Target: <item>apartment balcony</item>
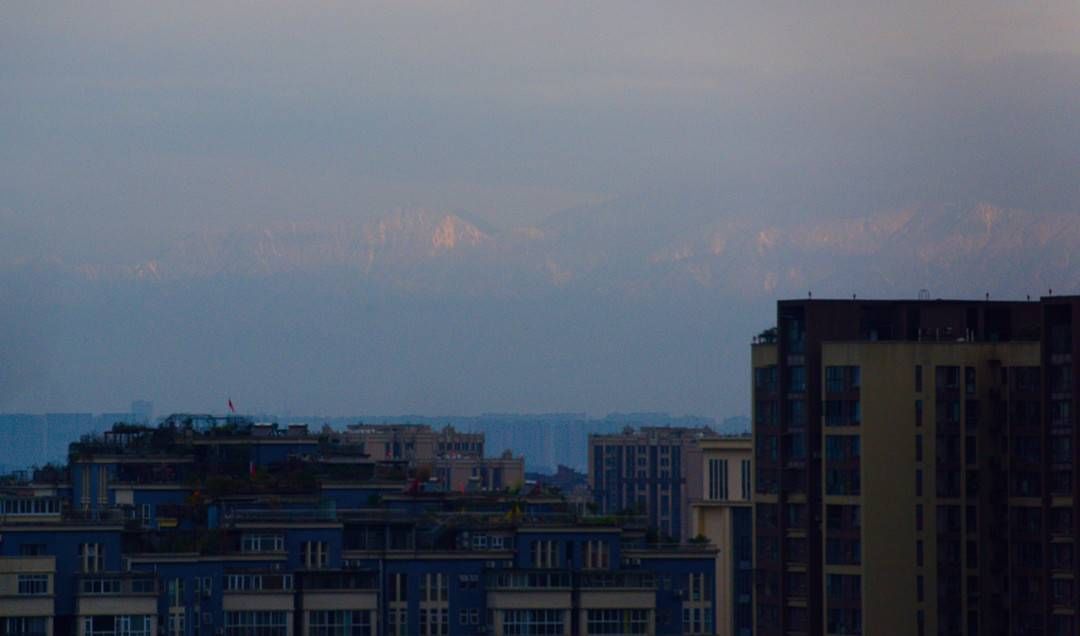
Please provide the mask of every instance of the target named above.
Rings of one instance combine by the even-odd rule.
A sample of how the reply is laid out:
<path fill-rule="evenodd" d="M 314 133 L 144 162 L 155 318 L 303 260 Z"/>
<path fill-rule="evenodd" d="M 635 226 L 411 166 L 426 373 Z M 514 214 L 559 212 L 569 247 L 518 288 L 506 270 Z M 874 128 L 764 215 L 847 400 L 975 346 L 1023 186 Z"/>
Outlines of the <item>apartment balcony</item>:
<path fill-rule="evenodd" d="M 298 588 L 302 595 L 302 602 L 305 610 L 367 610 L 374 611 L 378 609 L 378 582 L 377 573 L 368 571 L 318 571 L 298 574 Z"/>
<path fill-rule="evenodd" d="M 50 616 L 54 614 L 55 582 L 55 556 L 41 556 L 39 557 L 0 557 L 0 580 L 7 579 L 10 583 L 6 590 L 0 582 L 0 616 Z M 17 582 L 19 576 L 27 576 L 33 579 Z"/>
<path fill-rule="evenodd" d="M 272 570 L 234 570 L 226 572 L 223 578 L 223 596 L 222 607 L 224 611 L 294 611 L 294 575 Z"/>
<path fill-rule="evenodd" d="M 135 572 L 88 574 L 79 577 L 76 584 L 77 612 L 79 616 L 156 615 L 159 589 L 156 575 L 151 573 Z"/>
<path fill-rule="evenodd" d="M 632 571 L 600 571 L 590 572 L 586 571 L 578 575 L 578 586 L 583 590 L 642 590 L 655 591 L 657 584 L 656 577 L 652 572 Z"/>
<path fill-rule="evenodd" d="M 568 610 L 572 608 L 573 581 L 572 572 L 565 570 L 509 570 L 488 573 L 485 581 L 487 591 L 487 606 L 494 610 L 519 609 L 563 609 Z"/>
<path fill-rule="evenodd" d="M 611 572 L 581 573 L 578 578 L 579 590 L 579 607 L 584 610 L 591 609 L 603 609 L 615 607 L 631 607 L 635 609 L 655 610 L 657 582 L 655 576 L 649 572 L 627 571 L 615 571 Z"/>

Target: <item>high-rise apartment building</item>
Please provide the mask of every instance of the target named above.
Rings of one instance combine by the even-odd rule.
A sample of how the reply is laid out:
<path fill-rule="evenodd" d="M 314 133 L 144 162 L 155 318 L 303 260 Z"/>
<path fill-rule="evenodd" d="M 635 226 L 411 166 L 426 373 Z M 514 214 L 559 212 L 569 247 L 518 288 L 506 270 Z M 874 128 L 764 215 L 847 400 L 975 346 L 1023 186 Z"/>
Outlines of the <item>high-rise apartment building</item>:
<path fill-rule="evenodd" d="M 700 474 L 702 481 L 702 497 L 690 502 L 692 521 L 690 534 L 697 539 L 704 537 L 718 548 L 716 564 L 716 593 L 715 606 L 717 610 L 716 636 L 751 636 L 753 628 L 752 595 L 753 591 L 752 548 L 752 440 L 748 437 L 707 438 L 700 441 L 702 467 Z"/>
<path fill-rule="evenodd" d="M 1076 633 L 1076 490 L 1075 387 L 1080 298 L 1046 298 L 1036 302 L 799 300 L 778 303 L 777 328 L 763 333 L 752 347 L 755 469 L 754 518 L 756 587 L 754 597 L 756 634 L 1058 635 Z"/>
<path fill-rule="evenodd" d="M 620 434 L 589 435 L 589 483 L 596 504 L 603 514 L 634 513 L 648 517 L 650 526 L 663 539 L 682 541 L 689 538 L 690 518 L 689 500 L 701 497 L 703 482 L 701 478 L 702 463 L 699 441 L 719 436 L 708 428 L 644 427 L 636 430 L 629 427 Z"/>

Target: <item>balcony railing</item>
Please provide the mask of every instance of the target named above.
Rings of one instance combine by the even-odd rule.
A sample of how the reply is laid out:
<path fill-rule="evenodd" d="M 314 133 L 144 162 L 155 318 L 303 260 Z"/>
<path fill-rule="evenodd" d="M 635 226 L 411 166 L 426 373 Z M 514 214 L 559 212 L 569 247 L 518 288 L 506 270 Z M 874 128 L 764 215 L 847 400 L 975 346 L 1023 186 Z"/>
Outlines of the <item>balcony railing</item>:
<path fill-rule="evenodd" d="M 628 571 L 615 571 L 613 572 L 584 572 L 579 575 L 579 584 L 581 588 L 593 589 L 602 588 L 629 589 L 656 589 L 656 576 L 650 572 Z"/>
<path fill-rule="evenodd" d="M 540 591 L 544 590 L 565 591 L 576 589 L 643 589 L 654 590 L 657 586 L 655 573 L 642 571 L 602 571 L 574 573 L 568 570 L 508 570 L 487 573 L 486 578 L 487 588 L 491 590 L 525 590 Z"/>
<path fill-rule="evenodd" d="M 285 509 L 273 510 L 251 509 L 236 509 L 228 511 L 225 516 L 225 520 L 229 522 L 294 522 L 319 521 L 336 522 L 338 518 L 337 511 L 333 509 Z"/>
<path fill-rule="evenodd" d="M 573 582 L 570 571 L 562 570 L 514 570 L 489 573 L 486 578 L 486 588 L 492 590 L 571 590 Z"/>
<path fill-rule="evenodd" d="M 303 590 L 308 592 L 327 591 L 373 591 L 378 589 L 378 577 L 376 572 L 368 571 L 329 571 L 327 572 L 306 572 L 297 574 L 300 578 L 300 584 Z"/>
<path fill-rule="evenodd" d="M 77 595 L 82 596 L 114 596 L 143 595 L 152 596 L 158 594 L 158 583 L 155 575 L 142 573 L 110 573 L 112 574 L 85 575 L 78 578 L 77 585 Z"/>

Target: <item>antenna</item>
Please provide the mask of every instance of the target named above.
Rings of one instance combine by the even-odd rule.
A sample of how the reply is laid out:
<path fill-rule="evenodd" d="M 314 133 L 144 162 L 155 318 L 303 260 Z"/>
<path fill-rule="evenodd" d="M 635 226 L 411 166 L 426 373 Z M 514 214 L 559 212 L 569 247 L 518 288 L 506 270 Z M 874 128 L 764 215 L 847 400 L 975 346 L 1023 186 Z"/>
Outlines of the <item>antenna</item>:
<path fill-rule="evenodd" d="M 918 300 L 930 300 L 930 294 L 929 290 L 924 288 L 919 290 L 918 295 Z"/>

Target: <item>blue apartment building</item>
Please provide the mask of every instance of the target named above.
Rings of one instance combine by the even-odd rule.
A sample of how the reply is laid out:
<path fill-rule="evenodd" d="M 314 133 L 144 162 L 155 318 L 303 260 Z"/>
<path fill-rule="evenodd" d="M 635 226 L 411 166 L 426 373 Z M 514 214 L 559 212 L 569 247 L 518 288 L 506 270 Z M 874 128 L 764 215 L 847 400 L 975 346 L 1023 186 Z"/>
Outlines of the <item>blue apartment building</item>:
<path fill-rule="evenodd" d="M 96 636 L 505 635 L 714 634 L 717 549 L 708 544 L 659 544 L 648 540 L 647 525 L 632 518 L 579 516 L 558 493 L 531 489 L 490 493 L 428 492 L 413 467 L 331 446 L 326 438 L 301 429 L 260 426 L 242 419 L 180 415 L 155 428 L 117 425 L 110 432 L 72 444 L 67 467 L 39 471 L 30 480 L 0 482 L 0 634 Z"/>

